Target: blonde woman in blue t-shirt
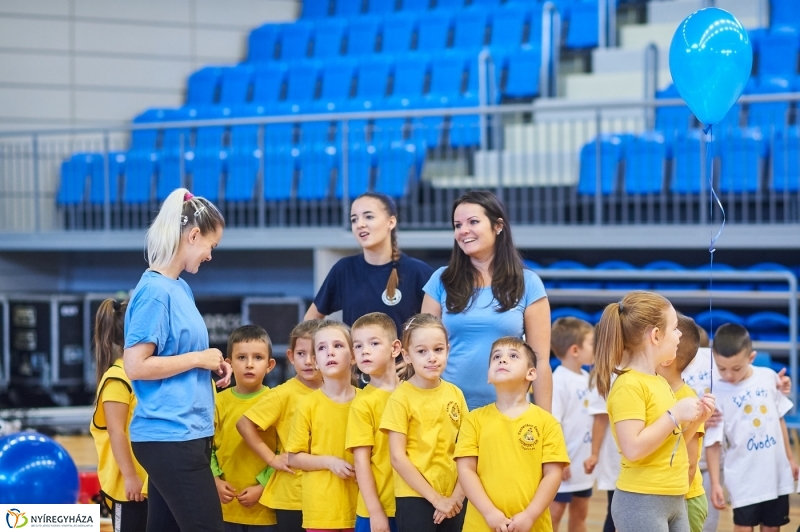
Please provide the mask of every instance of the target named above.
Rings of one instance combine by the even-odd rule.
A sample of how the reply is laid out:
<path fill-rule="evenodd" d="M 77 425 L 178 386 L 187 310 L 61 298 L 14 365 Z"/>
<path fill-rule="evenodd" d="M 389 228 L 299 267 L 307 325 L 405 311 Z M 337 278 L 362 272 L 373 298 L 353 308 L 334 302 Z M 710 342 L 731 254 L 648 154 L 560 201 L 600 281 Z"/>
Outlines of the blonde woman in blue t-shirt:
<path fill-rule="evenodd" d="M 168 196 L 147 233 L 147 256 L 149 268 L 142 276 L 131 297 L 125 318 L 124 366 L 138 400 L 130 426 L 130 437 L 135 457 L 148 473 L 148 532 L 187 530 L 195 532 L 223 532 L 222 514 L 210 465 L 211 441 L 214 430 L 214 402 L 211 370 L 220 375 L 217 386 L 224 387 L 230 383 L 231 368 L 218 349 L 209 349 L 208 332 L 187 283 L 179 277 L 182 272 L 196 273 L 203 262 L 211 260 L 212 250 L 219 244 L 224 228 L 224 219 L 215 206 L 204 198 L 195 197 L 185 189 L 177 189 Z"/>

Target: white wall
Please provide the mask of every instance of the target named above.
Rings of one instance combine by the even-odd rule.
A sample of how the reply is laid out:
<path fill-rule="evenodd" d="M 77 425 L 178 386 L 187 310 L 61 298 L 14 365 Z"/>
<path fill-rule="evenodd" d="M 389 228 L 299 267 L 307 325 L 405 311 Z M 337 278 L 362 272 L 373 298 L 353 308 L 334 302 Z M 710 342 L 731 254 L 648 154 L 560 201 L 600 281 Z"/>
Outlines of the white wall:
<path fill-rule="evenodd" d="M 232 64 L 245 58 L 248 31 L 266 21 L 286 21 L 296 19 L 300 0 L 0 0 L 0 129 L 9 130 L 118 123 L 127 121 L 147 107 L 180 105 L 184 102 L 187 76 L 201 66 L 209 64 Z"/>

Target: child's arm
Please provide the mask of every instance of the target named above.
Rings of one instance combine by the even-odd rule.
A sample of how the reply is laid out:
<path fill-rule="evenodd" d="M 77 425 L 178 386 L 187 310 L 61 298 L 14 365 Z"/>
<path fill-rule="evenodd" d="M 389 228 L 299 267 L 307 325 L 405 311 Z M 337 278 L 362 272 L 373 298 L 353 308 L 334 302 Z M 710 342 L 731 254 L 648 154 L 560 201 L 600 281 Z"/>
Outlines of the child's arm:
<path fill-rule="evenodd" d="M 608 414 L 596 414 L 594 416 L 592 430 L 591 455 L 584 462 L 584 470 L 586 474 L 590 474 L 594 471 L 599 459 L 599 454 L 603 441 L 605 437 L 607 428 L 609 424 L 609 418 Z"/>
<path fill-rule="evenodd" d="M 511 523 L 511 519 L 496 507 L 494 505 L 488 496 L 477 474 L 477 467 L 478 457 L 471 456 L 469 457 L 461 457 L 456 459 L 459 481 L 470 503 L 480 512 L 490 529 L 495 532 L 500 532 Z"/>
<path fill-rule="evenodd" d="M 455 516 L 459 510 L 455 500 L 443 496 L 436 492 L 410 460 L 406 454 L 407 440 L 406 434 L 393 431 L 388 431 L 391 464 L 398 475 L 415 491 L 431 503 L 434 508 L 449 518 Z"/>
<path fill-rule="evenodd" d="M 144 497 L 142 494 L 143 482 L 138 476 L 134 464 L 126 431 L 129 409 L 129 404 L 113 401 L 104 401 L 103 408 L 112 454 L 123 476 L 126 497 L 128 501 L 143 501 Z"/>
<path fill-rule="evenodd" d="M 360 492 L 363 498 L 369 514 L 371 532 L 389 532 L 389 522 L 380 500 L 375 479 L 372 471 L 371 462 L 372 446 L 360 446 L 352 449 L 354 460 L 356 479 Z"/>
<path fill-rule="evenodd" d="M 720 482 L 720 458 L 721 446 L 719 442 L 713 443 L 713 445 L 706 447 L 706 460 L 712 488 L 711 501 L 714 507 L 720 510 L 725 508 L 724 492 Z"/>
<path fill-rule="evenodd" d="M 288 453 L 275 454 L 263 440 L 259 434 L 259 428 L 255 423 L 243 415 L 236 425 L 237 431 L 239 432 L 247 446 L 265 462 L 269 466 L 278 471 L 282 471 L 293 474 L 294 473 L 288 465 Z"/>
<path fill-rule="evenodd" d="M 800 471 L 795 461 L 789 439 L 788 430 L 785 420 L 785 418 L 781 417 L 780 422 L 783 435 L 785 450 L 787 457 L 791 467 L 794 480 L 797 482 Z"/>
<path fill-rule="evenodd" d="M 256 504 L 259 500 L 265 487 L 258 483 L 242 490 L 236 497 L 242 506 L 249 508 Z"/>
<path fill-rule="evenodd" d="M 554 462 L 542 464 L 543 472 L 543 476 L 532 500 L 525 510 L 513 516 L 508 527 L 508 532 L 529 532 L 532 528 L 534 523 L 549 506 L 553 501 L 560 486 L 563 468 L 567 464 Z"/>
<path fill-rule="evenodd" d="M 689 473 L 688 471 L 689 484 L 691 485 L 694 479 L 696 472 L 700 453 L 699 448 L 699 438 L 693 438 L 690 440 L 686 440 L 687 451 L 689 463 Z"/>
<path fill-rule="evenodd" d="M 354 475 L 353 465 L 345 460 L 335 456 L 327 455 L 313 455 L 306 452 L 290 453 L 288 455 L 288 463 L 289 467 L 293 467 L 305 471 L 312 471 L 329 470 L 342 479 L 352 479 Z"/>

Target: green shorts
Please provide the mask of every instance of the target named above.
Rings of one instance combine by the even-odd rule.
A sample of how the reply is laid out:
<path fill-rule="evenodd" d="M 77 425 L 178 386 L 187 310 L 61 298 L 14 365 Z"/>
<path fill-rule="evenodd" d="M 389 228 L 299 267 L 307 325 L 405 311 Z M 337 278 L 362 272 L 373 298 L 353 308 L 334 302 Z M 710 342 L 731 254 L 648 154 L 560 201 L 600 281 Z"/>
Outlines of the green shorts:
<path fill-rule="evenodd" d="M 708 500 L 705 494 L 686 499 L 690 528 L 690 532 L 702 532 L 708 513 Z"/>

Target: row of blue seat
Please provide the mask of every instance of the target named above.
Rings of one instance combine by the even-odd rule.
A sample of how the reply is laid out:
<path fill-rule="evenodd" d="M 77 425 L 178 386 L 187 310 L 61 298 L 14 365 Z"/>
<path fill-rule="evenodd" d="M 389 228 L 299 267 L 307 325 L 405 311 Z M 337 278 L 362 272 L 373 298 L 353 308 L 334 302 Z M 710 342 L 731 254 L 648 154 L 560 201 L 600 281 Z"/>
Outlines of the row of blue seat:
<path fill-rule="evenodd" d="M 800 26 L 800 4 L 795 0 L 770 0 L 770 26 L 774 29 L 779 29 L 782 27 L 796 27 Z"/>
<path fill-rule="evenodd" d="M 341 18 L 306 20 L 283 24 L 266 24 L 252 31 L 249 38 L 248 61 L 255 63 L 275 60 L 292 61 L 309 57 L 324 58 L 342 55 L 359 57 L 376 53 L 404 53 L 412 50 L 413 44 L 418 51 L 437 52 L 450 48 L 465 50 L 477 50 L 487 45 L 511 49 L 527 43 L 539 45 L 541 41 L 542 9 L 540 5 L 532 7 L 517 4 L 496 9 L 470 8 L 459 11 L 438 11 L 421 15 L 406 13 L 383 17 L 367 16 L 353 19 Z"/>

